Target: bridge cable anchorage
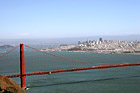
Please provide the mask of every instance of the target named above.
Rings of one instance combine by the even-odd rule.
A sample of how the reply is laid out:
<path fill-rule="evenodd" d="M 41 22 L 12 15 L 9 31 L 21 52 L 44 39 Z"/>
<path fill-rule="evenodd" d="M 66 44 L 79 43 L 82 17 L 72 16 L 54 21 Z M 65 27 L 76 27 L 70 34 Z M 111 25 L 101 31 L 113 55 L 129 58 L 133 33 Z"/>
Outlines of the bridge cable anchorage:
<path fill-rule="evenodd" d="M 90 63 L 78 60 L 66 58 L 61 56 L 59 56 L 46 52 L 40 50 L 29 46 L 30 45 L 23 45 L 25 46 L 39 52 L 50 55 L 56 57 L 63 59 L 72 61 L 76 62 L 85 63 L 92 64 L 105 65 L 112 65 L 114 64 L 109 64 L 101 63 L 97 63 L 93 62 L 95 63 Z"/>
<path fill-rule="evenodd" d="M 0 56 L 0 58 L 4 57 L 5 56 L 20 46 L 18 45 L 14 47 L 5 53 Z"/>

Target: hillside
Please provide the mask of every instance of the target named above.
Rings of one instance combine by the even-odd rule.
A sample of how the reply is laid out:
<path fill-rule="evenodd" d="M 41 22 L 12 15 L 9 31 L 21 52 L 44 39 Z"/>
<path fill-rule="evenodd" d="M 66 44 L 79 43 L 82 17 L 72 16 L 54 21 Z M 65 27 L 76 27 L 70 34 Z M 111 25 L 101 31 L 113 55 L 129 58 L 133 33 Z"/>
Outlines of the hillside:
<path fill-rule="evenodd" d="M 19 85 L 11 79 L 4 76 L 0 75 L 0 93 L 26 93 L 26 91 L 21 88 L 20 85 Z"/>
<path fill-rule="evenodd" d="M 13 48 L 13 46 L 9 45 L 2 45 L 1 47 L 0 45 L 0 49 L 4 49 Z"/>

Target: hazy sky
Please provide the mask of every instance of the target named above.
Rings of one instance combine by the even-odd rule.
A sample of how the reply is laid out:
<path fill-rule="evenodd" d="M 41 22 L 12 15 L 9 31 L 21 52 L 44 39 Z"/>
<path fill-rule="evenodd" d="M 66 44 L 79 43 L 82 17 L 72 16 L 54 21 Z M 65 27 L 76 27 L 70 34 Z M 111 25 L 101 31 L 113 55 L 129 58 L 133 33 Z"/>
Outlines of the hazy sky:
<path fill-rule="evenodd" d="M 140 0 L 0 0 L 0 38 L 48 38 L 69 37 L 81 37 L 86 36 L 107 35 L 121 35 L 140 34 Z"/>

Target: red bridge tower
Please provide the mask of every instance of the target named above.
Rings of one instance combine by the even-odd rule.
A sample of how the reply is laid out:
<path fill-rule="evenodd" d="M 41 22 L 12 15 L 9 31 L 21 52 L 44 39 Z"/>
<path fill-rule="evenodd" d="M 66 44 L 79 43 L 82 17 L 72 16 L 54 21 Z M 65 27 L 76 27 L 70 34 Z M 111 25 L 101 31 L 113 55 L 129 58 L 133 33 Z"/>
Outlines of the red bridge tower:
<path fill-rule="evenodd" d="M 21 86 L 24 90 L 26 88 L 25 77 L 26 77 L 25 74 L 25 65 L 24 52 L 24 44 L 20 44 L 20 74 L 21 82 Z"/>

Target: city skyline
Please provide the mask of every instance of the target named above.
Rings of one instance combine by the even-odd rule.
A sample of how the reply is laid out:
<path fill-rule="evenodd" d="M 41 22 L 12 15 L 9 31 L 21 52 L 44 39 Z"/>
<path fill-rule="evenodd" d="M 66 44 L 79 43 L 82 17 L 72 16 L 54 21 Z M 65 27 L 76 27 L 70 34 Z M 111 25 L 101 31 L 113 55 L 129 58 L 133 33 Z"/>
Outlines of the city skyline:
<path fill-rule="evenodd" d="M 115 1 L 111 0 L 97 0 L 99 1 L 91 0 L 66 0 L 68 1 L 62 0 L 52 0 L 54 1 L 44 0 L 39 1 L 37 0 L 29 0 L 31 1 L 26 0 L 22 1 L 14 0 L 8 0 L 4 1 L 0 1 L 0 14 L 1 12 L 0 19 L 0 39 L 21 39 L 42 38 L 62 38 L 69 37 L 67 38 L 76 37 L 101 36 L 111 36 L 122 35 L 120 36 L 127 35 L 140 35 L 140 10 L 139 12 L 140 6 L 140 1 L 138 0 L 119 0 Z"/>

